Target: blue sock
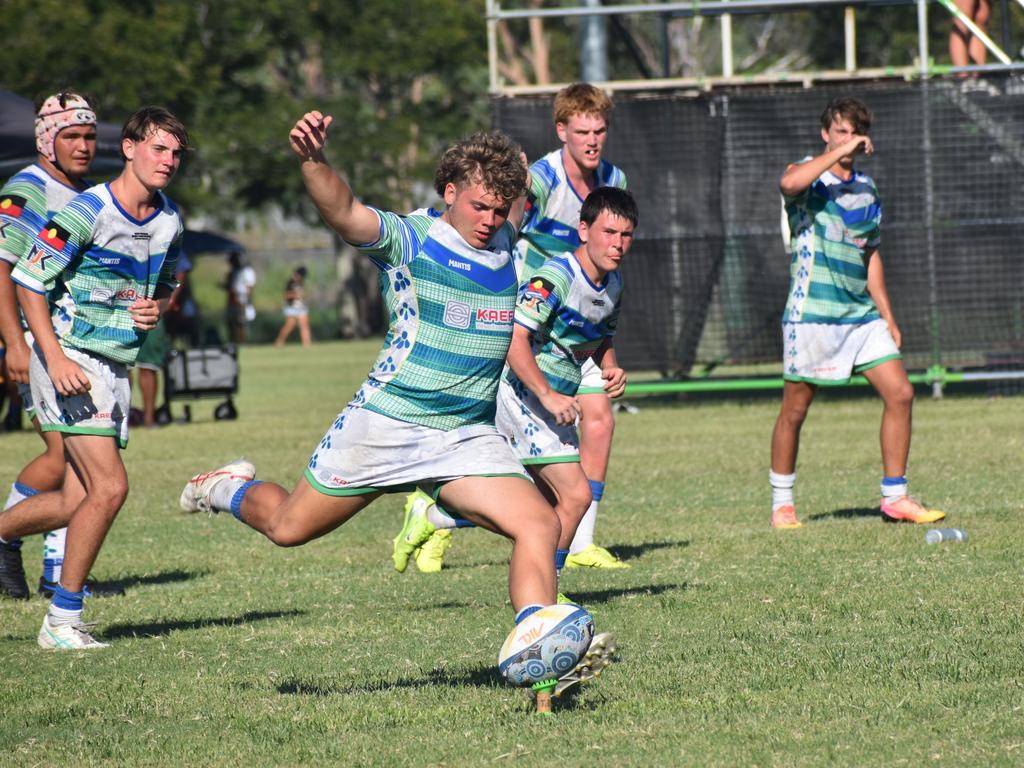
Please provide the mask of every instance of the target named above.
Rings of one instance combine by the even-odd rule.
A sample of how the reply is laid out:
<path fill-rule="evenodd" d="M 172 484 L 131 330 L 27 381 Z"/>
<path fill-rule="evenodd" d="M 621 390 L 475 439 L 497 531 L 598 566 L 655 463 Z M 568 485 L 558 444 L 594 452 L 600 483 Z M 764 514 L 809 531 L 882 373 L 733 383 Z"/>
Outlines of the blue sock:
<path fill-rule="evenodd" d="M 560 572 L 564 567 L 566 559 L 569 553 L 569 549 L 556 549 L 555 556 L 555 563 L 556 571 Z"/>
<path fill-rule="evenodd" d="M 592 496 L 592 502 L 598 502 L 602 499 L 605 486 L 604 482 L 588 480 Z"/>
<path fill-rule="evenodd" d="M 523 608 L 516 614 L 515 621 L 517 625 L 530 616 L 543 608 L 543 606 L 539 604 L 531 604 Z"/>
<path fill-rule="evenodd" d="M 241 485 L 232 497 L 230 504 L 230 510 L 233 516 L 240 521 L 243 522 L 241 514 L 241 505 L 245 495 L 250 488 L 257 485 L 262 484 L 263 481 L 257 480 L 249 480 Z"/>
<path fill-rule="evenodd" d="M 85 594 L 85 590 L 77 592 L 71 592 L 65 589 L 59 582 L 54 588 L 51 606 L 66 611 L 81 611 Z"/>

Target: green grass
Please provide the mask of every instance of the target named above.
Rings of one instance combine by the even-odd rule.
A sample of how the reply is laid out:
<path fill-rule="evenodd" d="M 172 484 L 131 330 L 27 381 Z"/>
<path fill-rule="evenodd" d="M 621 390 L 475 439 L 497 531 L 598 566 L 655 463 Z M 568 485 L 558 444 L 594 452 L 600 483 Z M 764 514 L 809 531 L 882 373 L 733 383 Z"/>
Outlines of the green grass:
<path fill-rule="evenodd" d="M 126 597 L 88 602 L 87 613 L 111 648 L 88 655 L 44 653 L 34 645 L 45 602 L 2 602 L 0 751 L 5 765 L 574 765 L 621 766 L 1020 765 L 1024 760 L 1024 611 L 1021 606 L 1020 545 L 1024 541 L 1020 473 L 1024 444 L 1022 401 L 960 397 L 918 400 L 910 478 L 916 494 L 949 512 L 949 523 L 969 531 L 969 543 L 925 546 L 922 527 L 883 525 L 877 516 L 879 402 L 829 394 L 815 405 L 804 431 L 797 496 L 804 529 L 776 533 L 768 527 L 767 454 L 776 401 L 673 403 L 637 399 L 641 413 L 621 416 L 597 537 L 630 560 L 632 570 L 600 573 L 567 572 L 562 588 L 593 609 L 599 627 L 620 637 L 621 659 L 603 678 L 557 706 L 554 718 L 534 716 L 527 695 L 501 682 L 494 658 L 512 620 L 506 592 L 507 543 L 483 531 L 459 531 L 442 575 L 395 574 L 390 567 L 390 540 L 400 522 L 401 498 L 386 497 L 335 533 L 299 549 L 280 550 L 229 517 L 183 516 L 176 499 L 188 475 L 244 453 L 266 478 L 293 485 L 322 432 L 362 379 L 376 351 L 374 342 L 243 350 L 238 422 L 213 422 L 213 400 L 194 403 L 195 424 L 135 431 L 125 455 L 133 490 L 93 570 L 96 579 L 125 583 Z M 0 466 L 7 483 L 40 445 L 34 435 L 3 435 Z M 39 576 L 39 536 L 24 545 L 30 580 Z"/>

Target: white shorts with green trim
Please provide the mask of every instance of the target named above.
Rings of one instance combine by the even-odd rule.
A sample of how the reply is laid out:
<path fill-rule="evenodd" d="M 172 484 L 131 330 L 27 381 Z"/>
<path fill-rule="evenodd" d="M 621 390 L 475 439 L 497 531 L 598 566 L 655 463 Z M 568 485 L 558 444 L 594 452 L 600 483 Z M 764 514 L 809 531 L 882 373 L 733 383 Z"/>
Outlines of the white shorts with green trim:
<path fill-rule="evenodd" d="M 30 360 L 30 378 L 32 397 L 35 404 L 35 415 L 42 431 L 54 431 L 69 435 L 79 434 L 109 436 L 114 437 L 122 449 L 128 443 L 128 416 L 130 404 L 130 385 L 126 365 L 89 352 L 63 346 L 64 354 L 81 368 L 90 382 L 90 390 L 84 394 L 65 397 L 58 394 L 47 372 L 46 366 L 38 347 L 34 344 Z"/>
<path fill-rule="evenodd" d="M 498 405 L 496 423 L 500 432 L 510 441 L 514 453 L 524 465 L 573 462 L 580 462 L 578 433 L 575 425 L 558 425 L 554 416 L 546 410 L 535 395 L 518 381 L 513 385 L 502 379 L 499 385 L 497 400 Z"/>
<path fill-rule="evenodd" d="M 377 492 L 405 492 L 418 486 L 427 489 L 434 485 L 468 476 L 526 476 L 507 443 L 493 425 L 472 425 L 446 431 L 393 419 L 361 407 L 350 406 L 343 411 L 328 430 L 310 459 L 305 474 L 307 481 L 321 493 L 340 496 L 359 495 Z"/>
<path fill-rule="evenodd" d="M 783 323 L 784 380 L 826 384 L 846 383 L 854 375 L 901 356 L 885 321 L 880 318 L 861 324 Z"/>

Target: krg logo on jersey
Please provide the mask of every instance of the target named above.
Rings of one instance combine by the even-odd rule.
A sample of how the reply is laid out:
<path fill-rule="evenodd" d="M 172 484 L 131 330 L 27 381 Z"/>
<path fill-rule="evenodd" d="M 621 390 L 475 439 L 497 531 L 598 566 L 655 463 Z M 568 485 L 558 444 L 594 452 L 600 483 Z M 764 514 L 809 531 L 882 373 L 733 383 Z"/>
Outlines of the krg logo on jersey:
<path fill-rule="evenodd" d="M 450 327 L 461 329 L 468 329 L 472 318 L 472 307 L 466 303 L 454 300 L 449 300 L 445 305 L 443 320 L 444 324 Z"/>
<path fill-rule="evenodd" d="M 508 309 L 492 309 L 478 308 L 476 311 L 476 329 L 507 331 L 513 322 L 514 316 L 514 310 Z"/>

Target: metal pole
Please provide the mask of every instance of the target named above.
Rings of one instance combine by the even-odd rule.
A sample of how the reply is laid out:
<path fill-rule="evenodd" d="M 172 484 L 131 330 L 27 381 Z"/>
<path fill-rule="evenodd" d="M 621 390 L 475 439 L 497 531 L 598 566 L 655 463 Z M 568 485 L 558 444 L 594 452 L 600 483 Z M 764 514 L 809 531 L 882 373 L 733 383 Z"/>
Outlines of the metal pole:
<path fill-rule="evenodd" d="M 931 82 L 925 79 L 920 85 L 921 93 L 922 149 L 923 161 L 925 246 L 929 295 L 929 328 L 933 370 L 942 370 L 942 358 L 935 245 L 934 222 L 935 205 L 931 108 L 930 95 Z M 942 381 L 937 379 L 932 381 L 932 394 L 934 398 L 942 398 Z"/>
<path fill-rule="evenodd" d="M 492 93 L 497 92 L 499 87 L 497 41 L 497 27 L 498 21 L 497 16 L 500 10 L 497 0 L 487 0 L 487 15 L 486 28 L 487 34 L 488 56 L 489 86 Z"/>
<path fill-rule="evenodd" d="M 927 0 L 917 0 L 918 39 L 919 57 L 919 70 L 921 78 L 927 78 L 929 75 L 929 61 L 927 27 Z"/>
<path fill-rule="evenodd" d="M 723 14 L 721 17 L 721 36 L 722 58 L 722 72 L 724 77 L 731 77 L 734 73 L 732 30 L 732 18 L 730 14 Z"/>
<path fill-rule="evenodd" d="M 582 18 L 581 31 L 583 37 L 581 55 L 581 76 L 584 81 L 591 82 L 606 82 L 608 78 L 607 33 L 607 16 L 592 15 Z M 585 0 L 584 6 L 588 8 L 601 8 L 601 0 Z"/>
<path fill-rule="evenodd" d="M 856 69 L 856 18 L 854 6 L 846 6 L 844 13 L 845 60 L 845 68 L 847 72 L 854 72 Z"/>

